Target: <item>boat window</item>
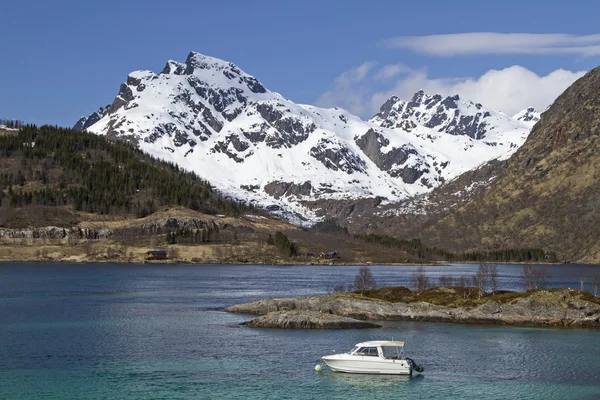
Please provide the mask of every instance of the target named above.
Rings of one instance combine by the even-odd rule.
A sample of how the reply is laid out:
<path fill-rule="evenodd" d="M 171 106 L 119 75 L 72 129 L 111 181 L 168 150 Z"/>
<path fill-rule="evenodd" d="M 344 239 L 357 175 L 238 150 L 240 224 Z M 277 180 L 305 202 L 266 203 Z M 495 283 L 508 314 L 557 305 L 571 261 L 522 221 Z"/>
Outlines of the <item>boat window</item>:
<path fill-rule="evenodd" d="M 359 348 L 360 347 L 356 346 L 348 353 L 352 354 L 356 352 Z"/>
<path fill-rule="evenodd" d="M 378 352 L 376 347 L 363 347 L 358 350 L 356 354 L 362 355 L 365 356 L 378 356 Z"/>
<path fill-rule="evenodd" d="M 382 348 L 383 349 L 384 357 L 390 359 L 400 359 L 402 356 L 402 348 L 398 347 L 391 347 L 387 346 Z"/>

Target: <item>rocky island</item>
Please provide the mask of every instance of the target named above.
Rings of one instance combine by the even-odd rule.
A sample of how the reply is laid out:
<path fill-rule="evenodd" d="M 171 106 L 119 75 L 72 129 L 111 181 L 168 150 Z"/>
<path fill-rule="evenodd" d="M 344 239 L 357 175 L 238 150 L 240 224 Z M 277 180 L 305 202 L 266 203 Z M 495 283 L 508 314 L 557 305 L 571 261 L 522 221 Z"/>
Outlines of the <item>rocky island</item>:
<path fill-rule="evenodd" d="M 564 289 L 556 289 L 521 292 L 498 291 L 480 296 L 468 288 L 454 287 L 429 289 L 422 292 L 412 291 L 403 287 L 389 287 L 369 291 L 361 295 L 357 293 L 346 293 L 318 296 L 261 300 L 229 307 L 227 312 L 240 313 L 259 314 L 264 316 L 247 323 L 251 326 L 262 327 L 297 328 L 317 328 L 318 320 L 325 314 L 358 320 L 421 321 L 472 324 L 493 324 L 523 326 L 588 327 L 600 328 L 600 299 L 586 292 Z M 298 324 L 293 321 L 304 321 Z"/>
<path fill-rule="evenodd" d="M 333 314 L 316 311 L 301 311 L 293 310 L 291 311 L 274 311 L 258 317 L 244 323 L 243 325 L 260 328 L 274 328 L 297 329 L 354 329 L 377 328 L 382 326 L 373 323 Z"/>

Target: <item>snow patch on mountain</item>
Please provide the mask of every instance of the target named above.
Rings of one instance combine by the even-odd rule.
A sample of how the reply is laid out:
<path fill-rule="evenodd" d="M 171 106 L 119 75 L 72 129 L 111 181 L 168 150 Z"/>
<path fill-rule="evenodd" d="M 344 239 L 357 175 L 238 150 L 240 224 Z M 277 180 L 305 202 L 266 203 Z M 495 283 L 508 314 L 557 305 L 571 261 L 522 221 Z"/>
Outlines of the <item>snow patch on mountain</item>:
<path fill-rule="evenodd" d="M 133 142 L 146 152 L 195 172 L 224 193 L 238 199 L 245 200 L 300 223 L 309 223 L 316 220 L 315 210 L 308 207 L 304 201 L 376 197 L 394 202 L 427 192 L 462 173 L 495 158 L 508 158 L 525 140 L 530 128 L 528 124 L 455 96 L 444 98 L 419 92 L 407 103 L 393 97 L 382 106 L 381 112 L 366 122 L 340 108 L 325 109 L 295 103 L 267 89 L 254 77 L 228 62 L 192 52 L 184 63 L 169 60 L 162 72 L 136 71 L 129 74 L 113 103 L 78 121 L 76 128 Z"/>
<path fill-rule="evenodd" d="M 541 118 L 541 112 L 537 111 L 533 107 L 529 107 L 512 116 L 513 119 L 519 121 L 532 128 Z"/>

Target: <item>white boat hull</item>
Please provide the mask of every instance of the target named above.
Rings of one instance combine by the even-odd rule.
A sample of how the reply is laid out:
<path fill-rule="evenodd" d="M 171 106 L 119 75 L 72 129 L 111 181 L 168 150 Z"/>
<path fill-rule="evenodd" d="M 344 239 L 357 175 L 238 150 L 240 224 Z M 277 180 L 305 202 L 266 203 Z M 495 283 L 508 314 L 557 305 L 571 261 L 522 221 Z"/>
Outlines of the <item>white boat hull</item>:
<path fill-rule="evenodd" d="M 405 359 L 383 359 L 378 357 L 349 355 L 345 354 L 343 355 L 335 355 L 322 357 L 323 361 L 334 371 L 350 373 L 373 374 L 408 375 L 412 375 L 413 370 L 411 364 Z"/>

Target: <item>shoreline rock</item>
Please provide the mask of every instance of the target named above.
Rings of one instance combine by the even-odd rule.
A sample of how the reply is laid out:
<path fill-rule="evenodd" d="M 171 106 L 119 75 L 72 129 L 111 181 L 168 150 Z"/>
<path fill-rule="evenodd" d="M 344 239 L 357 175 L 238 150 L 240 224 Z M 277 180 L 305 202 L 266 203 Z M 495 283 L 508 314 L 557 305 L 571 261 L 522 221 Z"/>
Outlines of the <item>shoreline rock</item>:
<path fill-rule="evenodd" d="M 262 328 L 299 329 L 357 329 L 380 328 L 381 326 L 373 323 L 346 317 L 314 311 L 275 311 L 255 318 L 241 324 L 251 327 Z"/>
<path fill-rule="evenodd" d="M 442 306 L 422 301 L 408 303 L 392 302 L 363 298 L 350 294 L 291 298 L 281 298 L 262 300 L 231 306 L 225 310 L 234 313 L 244 313 L 264 315 L 278 311 L 310 311 L 329 314 L 361 320 L 384 321 L 415 321 L 472 324 L 489 324 L 523 326 L 570 327 L 585 327 L 600 328 L 600 304 L 582 299 L 576 294 L 580 292 L 565 289 L 557 291 L 540 291 L 506 302 L 489 301 L 475 306 Z"/>

